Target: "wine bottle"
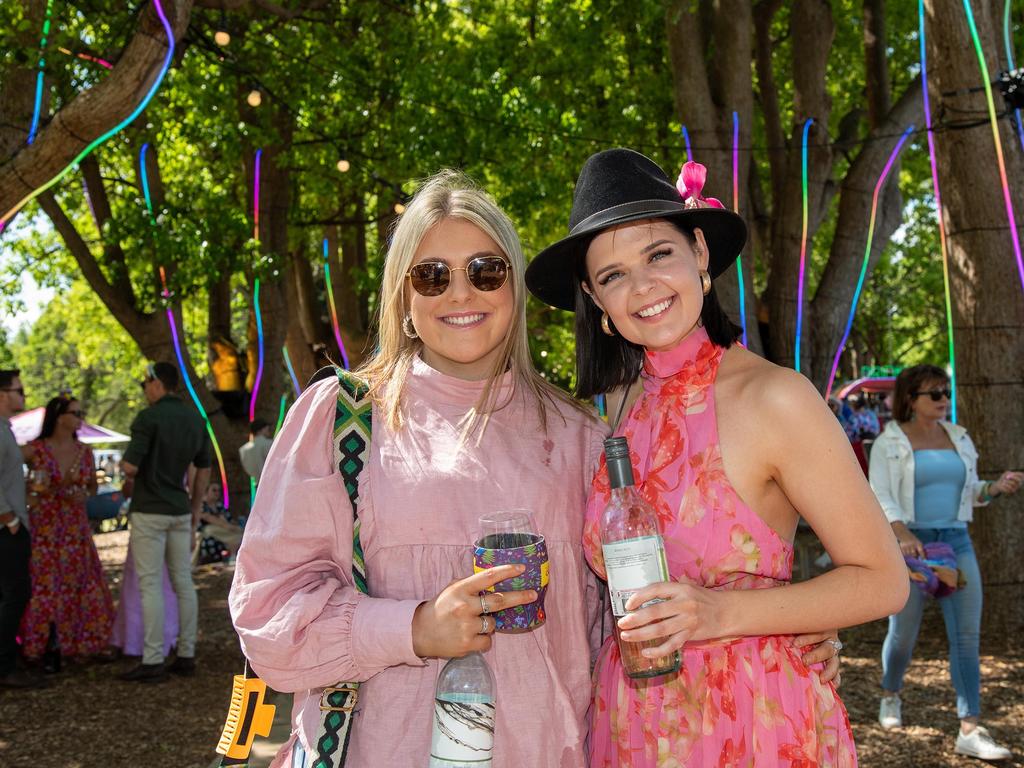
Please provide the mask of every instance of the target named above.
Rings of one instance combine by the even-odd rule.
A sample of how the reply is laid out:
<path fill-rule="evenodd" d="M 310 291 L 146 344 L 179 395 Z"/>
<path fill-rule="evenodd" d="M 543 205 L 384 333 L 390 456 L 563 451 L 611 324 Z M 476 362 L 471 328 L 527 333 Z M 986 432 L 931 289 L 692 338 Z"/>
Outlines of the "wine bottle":
<path fill-rule="evenodd" d="M 495 683 L 489 667 L 481 654 L 474 652 L 464 657 L 450 659 L 441 672 L 436 686 L 433 730 L 429 766 L 433 768 L 491 768 L 495 721 Z"/>
<path fill-rule="evenodd" d="M 677 671 L 680 664 L 679 652 L 656 658 L 646 658 L 641 651 L 660 645 L 665 640 L 623 641 L 617 622 L 626 613 L 625 604 L 634 593 L 653 583 L 668 581 L 669 577 L 664 542 L 659 530 L 656 511 L 636 492 L 627 438 L 615 437 L 605 441 L 605 454 L 610 486 L 610 499 L 602 515 L 601 528 L 602 548 L 614 621 L 613 625 L 624 670 L 630 678 L 649 678 Z"/>

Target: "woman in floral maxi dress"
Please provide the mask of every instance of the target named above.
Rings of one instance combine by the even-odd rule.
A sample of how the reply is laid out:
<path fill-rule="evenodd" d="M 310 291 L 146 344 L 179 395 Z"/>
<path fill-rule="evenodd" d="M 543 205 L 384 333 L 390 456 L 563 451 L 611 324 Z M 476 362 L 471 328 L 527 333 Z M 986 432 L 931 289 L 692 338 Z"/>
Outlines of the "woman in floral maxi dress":
<path fill-rule="evenodd" d="M 110 639 L 114 611 L 86 514 L 85 501 L 96 485 L 92 451 L 74 437 L 83 416 L 78 400 L 59 396 L 47 404 L 41 436 L 24 447 L 25 459 L 31 471 L 28 492 L 32 545 L 30 571 L 33 594 L 22 620 L 23 655 L 30 660 L 40 659 L 47 650 L 65 656 L 86 657 L 106 652 Z"/>
<path fill-rule="evenodd" d="M 656 510 L 666 547 L 668 579 L 630 595 L 617 625 L 624 641 L 654 641 L 642 653 L 650 659 L 680 653 L 679 672 L 639 680 L 626 677 L 615 639 L 606 640 L 595 669 L 590 738 L 590 767 L 677 768 L 684 766 L 847 767 L 857 763 L 850 725 L 833 683 L 823 684 L 799 650 L 805 641 L 794 634 L 820 632 L 878 618 L 907 599 L 908 581 L 900 553 L 839 425 L 807 379 L 767 362 L 734 343 L 739 333 L 719 306 L 711 281 L 731 264 L 744 245 L 747 230 L 741 218 L 702 196 L 704 167 L 687 162 L 675 187 L 653 161 L 631 150 L 615 149 L 593 155 L 577 180 L 569 236 L 538 255 L 527 272 L 527 285 L 545 303 L 576 312 L 578 396 L 618 390 L 624 406 L 639 395 L 614 433 L 628 437 L 638 491 Z M 800 515 L 813 526 L 837 566 L 832 572 L 803 583 L 790 585 L 794 533 Z M 610 494 L 603 461 L 590 490 L 583 545 L 593 569 L 604 576 L 599 521 Z"/>

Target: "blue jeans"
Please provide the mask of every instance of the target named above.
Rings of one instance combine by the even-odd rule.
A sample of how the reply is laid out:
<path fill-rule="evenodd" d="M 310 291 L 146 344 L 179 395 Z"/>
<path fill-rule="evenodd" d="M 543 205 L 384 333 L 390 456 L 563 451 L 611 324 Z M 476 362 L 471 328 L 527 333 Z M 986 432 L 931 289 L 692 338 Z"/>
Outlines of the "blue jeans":
<path fill-rule="evenodd" d="M 950 674 L 957 696 L 958 718 L 978 717 L 980 713 L 980 674 L 979 645 L 982 604 L 982 588 L 980 571 L 967 528 L 944 528 L 940 529 L 913 529 L 913 533 L 924 543 L 945 542 L 953 548 L 957 558 L 957 566 L 966 582 L 965 586 L 939 601 L 942 610 L 949 646 Z M 899 692 L 915 646 L 927 597 L 920 589 L 912 585 L 908 602 L 901 612 L 889 617 L 889 628 L 882 649 L 883 678 L 882 685 L 887 692 Z"/>

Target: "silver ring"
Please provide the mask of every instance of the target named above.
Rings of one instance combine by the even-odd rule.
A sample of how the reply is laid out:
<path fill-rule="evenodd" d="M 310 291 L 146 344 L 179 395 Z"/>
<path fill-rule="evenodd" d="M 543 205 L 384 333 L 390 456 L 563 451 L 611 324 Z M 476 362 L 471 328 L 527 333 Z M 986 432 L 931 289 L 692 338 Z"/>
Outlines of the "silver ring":
<path fill-rule="evenodd" d="M 481 630 L 479 634 L 484 635 L 489 634 L 489 625 L 488 621 L 489 617 L 486 613 L 485 615 L 481 615 Z"/>
<path fill-rule="evenodd" d="M 479 597 L 480 602 L 481 614 L 485 614 L 489 613 L 488 606 L 487 606 L 485 597 L 482 593 Z"/>
<path fill-rule="evenodd" d="M 844 648 L 843 642 L 837 638 L 825 641 L 832 646 L 837 654 Z"/>

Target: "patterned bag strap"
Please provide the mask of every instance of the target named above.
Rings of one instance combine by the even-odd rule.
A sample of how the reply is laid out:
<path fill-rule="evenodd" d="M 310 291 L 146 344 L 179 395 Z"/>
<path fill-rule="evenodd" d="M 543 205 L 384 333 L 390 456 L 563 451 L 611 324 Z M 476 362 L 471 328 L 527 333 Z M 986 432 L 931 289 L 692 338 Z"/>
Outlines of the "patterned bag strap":
<path fill-rule="evenodd" d="M 368 592 L 360 535 L 361 524 L 358 515 L 358 479 L 369 459 L 371 428 L 372 402 L 367 396 L 368 390 L 366 384 L 346 371 L 337 368 L 339 387 L 333 432 L 334 460 L 344 481 L 353 511 L 352 579 L 355 586 L 362 593 Z M 315 742 L 315 753 L 310 768 L 340 768 L 345 764 L 354 709 L 358 699 L 359 682 L 340 682 L 323 690 L 320 699 L 321 721 Z"/>

